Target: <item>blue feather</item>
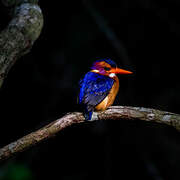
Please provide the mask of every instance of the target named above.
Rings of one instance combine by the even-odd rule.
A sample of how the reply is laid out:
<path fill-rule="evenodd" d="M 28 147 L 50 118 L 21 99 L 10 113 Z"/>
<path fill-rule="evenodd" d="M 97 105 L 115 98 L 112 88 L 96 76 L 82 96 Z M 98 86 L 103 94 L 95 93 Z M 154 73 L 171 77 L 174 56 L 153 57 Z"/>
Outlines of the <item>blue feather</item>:
<path fill-rule="evenodd" d="M 79 103 L 80 104 L 82 104 L 84 108 L 84 112 L 85 118 L 86 120 L 90 120 L 92 116 L 92 113 L 95 107 L 108 95 L 113 85 L 114 81 L 114 80 L 106 76 L 101 75 L 93 72 L 88 72 L 80 83 Z"/>
<path fill-rule="evenodd" d="M 86 107 L 85 108 L 85 109 L 83 113 L 85 118 L 85 120 L 91 120 L 93 112 L 94 111 L 88 111 Z"/>

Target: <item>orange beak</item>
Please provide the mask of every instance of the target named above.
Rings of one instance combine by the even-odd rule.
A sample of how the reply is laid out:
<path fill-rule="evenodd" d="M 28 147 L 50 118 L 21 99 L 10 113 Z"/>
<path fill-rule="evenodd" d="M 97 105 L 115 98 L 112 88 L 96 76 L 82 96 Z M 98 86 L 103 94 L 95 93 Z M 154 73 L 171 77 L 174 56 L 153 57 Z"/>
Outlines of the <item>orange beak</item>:
<path fill-rule="evenodd" d="M 118 74 L 132 74 L 133 72 L 125 70 L 118 68 L 113 68 L 108 72 Z"/>

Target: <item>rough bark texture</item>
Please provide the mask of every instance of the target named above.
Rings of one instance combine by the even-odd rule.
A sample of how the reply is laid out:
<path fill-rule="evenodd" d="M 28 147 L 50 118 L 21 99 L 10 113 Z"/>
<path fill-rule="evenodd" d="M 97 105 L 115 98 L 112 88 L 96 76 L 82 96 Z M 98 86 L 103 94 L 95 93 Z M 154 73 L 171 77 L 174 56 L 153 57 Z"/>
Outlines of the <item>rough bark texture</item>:
<path fill-rule="evenodd" d="M 13 15 L 12 19 L 6 29 L 3 30 L 0 34 L 0 88 L 2 85 L 3 81 L 7 74 L 9 70 L 18 58 L 27 53 L 31 48 L 36 39 L 39 37 L 41 30 L 43 26 L 43 18 L 42 13 L 40 8 L 36 3 L 39 1 L 35 0 L 4 0 L 1 2 L 3 2 L 5 6 L 13 8 Z"/>
<path fill-rule="evenodd" d="M 180 115 L 168 112 L 152 109 L 140 107 L 136 107 L 116 106 L 112 106 L 107 110 L 103 112 L 95 114 L 93 117 L 92 121 L 99 120 L 140 120 L 159 123 L 166 124 L 172 126 L 178 130 L 179 132 L 180 130 Z M 84 122 L 84 118 L 82 114 L 83 113 L 75 112 L 74 113 L 70 113 L 59 119 L 49 124 L 44 127 L 23 137 L 18 140 L 7 145 L 1 149 L 0 150 L 0 161 L 6 159 L 19 152 L 21 152 L 30 147 L 34 145 L 35 145 L 43 140 L 47 139 L 54 135 L 63 129 L 75 123 L 79 123 Z"/>

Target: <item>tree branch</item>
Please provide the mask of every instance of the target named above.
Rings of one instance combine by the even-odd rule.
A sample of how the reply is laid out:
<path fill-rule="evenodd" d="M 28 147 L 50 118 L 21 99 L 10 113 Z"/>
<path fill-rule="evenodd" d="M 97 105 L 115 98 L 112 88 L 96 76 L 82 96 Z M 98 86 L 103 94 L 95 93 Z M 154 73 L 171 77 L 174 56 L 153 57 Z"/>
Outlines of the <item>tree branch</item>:
<path fill-rule="evenodd" d="M 30 51 L 31 48 L 36 39 L 38 38 L 41 32 L 43 25 L 43 18 L 42 13 L 40 8 L 37 4 L 38 0 L 2 0 L 3 4 L 8 7 L 12 8 L 13 6 L 13 17 L 6 29 L 3 30 L 0 34 L 0 88 L 9 70 L 18 58 Z"/>
<path fill-rule="evenodd" d="M 99 120 L 140 120 L 159 123 L 168 125 L 172 126 L 178 130 L 179 132 L 180 130 L 180 115 L 168 112 L 152 109 L 140 107 L 117 106 L 116 106 L 112 106 L 107 110 L 103 112 L 97 113 L 93 117 L 92 121 Z M 73 124 L 78 123 L 84 122 L 84 118 L 82 114 L 83 113 L 76 112 L 72 112 L 74 113 L 69 113 L 63 117 L 49 124 L 44 127 L 21 138 L 16 141 L 13 142 L 0 149 L 0 161 L 1 161 L 10 157 L 14 155 L 19 152 L 21 152 L 30 147 L 39 143 L 40 142 L 53 136 L 60 131 L 65 128 Z"/>

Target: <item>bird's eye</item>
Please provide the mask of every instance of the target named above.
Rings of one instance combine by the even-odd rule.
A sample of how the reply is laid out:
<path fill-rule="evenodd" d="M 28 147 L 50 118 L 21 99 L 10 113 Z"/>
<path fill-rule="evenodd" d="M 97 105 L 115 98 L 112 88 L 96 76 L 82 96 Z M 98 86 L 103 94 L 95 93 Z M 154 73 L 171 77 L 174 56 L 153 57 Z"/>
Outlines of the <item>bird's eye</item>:
<path fill-rule="evenodd" d="M 112 68 L 105 67 L 104 68 L 105 71 L 108 71 Z"/>

